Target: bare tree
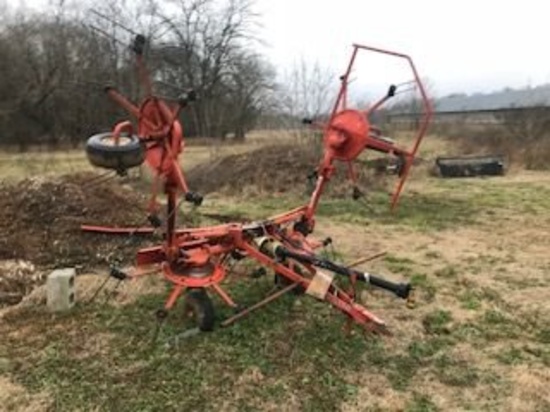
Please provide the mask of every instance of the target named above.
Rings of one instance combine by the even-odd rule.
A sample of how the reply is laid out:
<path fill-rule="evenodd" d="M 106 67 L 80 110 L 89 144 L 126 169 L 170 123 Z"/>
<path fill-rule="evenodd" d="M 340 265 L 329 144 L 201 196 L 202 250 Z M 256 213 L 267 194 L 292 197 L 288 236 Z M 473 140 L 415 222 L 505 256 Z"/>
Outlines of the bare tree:
<path fill-rule="evenodd" d="M 165 45 L 155 49 L 154 53 L 159 59 L 158 73 L 161 80 L 175 88 L 194 88 L 198 93 L 200 101 L 193 106 L 193 113 L 190 119 L 193 125 L 191 129 L 187 127 L 188 133 L 206 136 L 224 136 L 228 131 L 227 119 L 241 119 L 244 123 L 235 132 L 238 137 L 242 137 L 246 124 L 251 119 L 244 121 L 245 113 L 250 111 L 242 103 L 244 88 L 243 79 L 247 76 L 255 78 L 251 85 L 246 85 L 246 92 L 253 94 L 247 97 L 247 103 L 253 102 L 268 84 L 264 81 L 269 72 L 260 62 L 257 55 L 247 52 L 250 44 L 255 39 L 253 30 L 256 16 L 253 10 L 253 1 L 230 0 L 224 3 L 214 0 L 175 0 L 167 2 L 173 6 L 172 11 L 157 9 L 156 15 Z M 226 111 L 233 112 L 239 107 L 245 110 L 237 116 Z"/>
<path fill-rule="evenodd" d="M 337 77 L 332 71 L 316 62 L 309 62 L 302 56 L 299 60 L 294 63 L 290 70 L 283 73 L 279 86 L 279 91 L 278 95 L 279 99 L 280 109 L 294 118 L 315 117 L 326 115 L 329 111 L 333 102 L 329 97 L 331 90 L 337 90 L 333 87 L 337 82 Z"/>
<path fill-rule="evenodd" d="M 228 80 L 228 96 L 230 100 L 227 103 L 229 110 L 227 110 L 228 116 L 228 121 L 224 123 L 231 127 L 234 134 L 235 139 L 240 140 L 244 139 L 246 132 L 254 127 L 260 116 L 272 106 L 271 92 L 275 89 L 270 79 L 274 77 L 274 72 L 272 68 L 258 56 L 247 54 L 245 53 L 240 56 L 231 64 L 230 71 L 231 74 Z"/>
<path fill-rule="evenodd" d="M 27 10 L 20 14 L 5 13 L 6 19 L 0 22 L 0 60 L 9 63 L 0 65 L 0 126 L 5 132 L 0 143 L 19 145 L 22 150 L 31 144 L 80 144 L 92 133 L 111 126 L 122 114 L 119 108 L 109 102 L 102 93 L 103 85 L 114 84 L 135 101 L 140 93 L 134 62 L 128 47 L 133 36 L 138 33 L 146 35 L 152 45 L 145 53 L 155 81 L 156 92 L 177 95 L 182 89 L 195 88 L 201 98 L 190 118 L 185 120 L 186 135 L 223 136 L 233 132 L 240 139 L 251 128 L 262 111 L 270 88 L 271 68 L 257 54 L 250 52 L 254 34 L 255 15 L 250 1 L 186 0 L 108 0 L 104 2 L 87 2 L 89 8 L 73 2 L 69 7 L 64 0 L 52 0 L 48 13 L 33 13 Z"/>

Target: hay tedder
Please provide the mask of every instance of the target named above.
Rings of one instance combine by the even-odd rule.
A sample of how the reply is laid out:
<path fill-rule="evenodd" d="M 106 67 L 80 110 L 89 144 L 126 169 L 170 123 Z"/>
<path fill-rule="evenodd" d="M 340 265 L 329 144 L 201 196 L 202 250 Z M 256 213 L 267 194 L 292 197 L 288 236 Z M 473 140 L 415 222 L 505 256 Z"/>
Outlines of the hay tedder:
<path fill-rule="evenodd" d="M 399 158 L 398 181 L 390 203 L 395 207 L 418 148 L 425 133 L 431 116 L 430 104 L 411 58 L 406 55 L 355 44 L 346 72 L 341 77 L 341 86 L 332 110 L 325 123 L 308 120 L 303 121 L 322 130 L 324 152 L 315 174 L 315 188 L 308 202 L 292 210 L 257 221 L 242 223 L 226 223 L 210 227 L 178 228 L 175 222 L 180 199 L 200 206 L 203 196 L 189 190 L 178 159 L 184 149 L 183 130 L 178 114 L 196 97 L 192 91 L 184 93 L 174 105 L 154 96 L 143 60 L 144 37 L 136 36 L 133 46 L 141 79 L 146 95 L 140 106 L 136 106 L 113 88 L 107 88 L 108 95 L 134 118 L 135 122 L 125 121 L 116 125 L 112 132 L 92 136 L 87 143 L 88 158 L 93 165 L 123 172 L 127 169 L 145 163 L 155 174 L 149 211 L 149 228 L 117 228 L 85 225 L 82 230 L 115 234 L 149 233 L 161 229 L 163 234 L 162 244 L 137 251 L 135 270 L 125 271 L 111 269 L 111 276 L 120 279 L 131 279 L 151 273 L 150 267 L 158 269 L 172 286 L 164 307 L 157 312 L 159 320 L 165 318 L 181 296 L 185 296 L 187 308 L 194 314 L 198 328 L 203 331 L 210 331 L 217 325 L 213 304 L 207 292 L 217 294 L 225 303 L 235 309 L 235 314 L 219 323 L 226 326 L 288 292 L 304 293 L 325 301 L 345 314 L 349 321 L 376 333 L 388 333 L 385 322 L 356 301 L 355 282 L 362 282 L 387 291 L 402 299 L 412 299 L 412 289 L 410 283 L 398 283 L 334 262 L 318 251 L 330 241 L 313 239 L 316 209 L 326 186 L 335 172 L 335 162 L 348 162 L 350 178 L 354 179 L 353 162 L 366 148 Z M 413 148 L 409 149 L 398 147 L 393 141 L 383 138 L 379 129 L 370 124 L 371 115 L 396 94 L 397 86 L 390 86 L 387 94 L 367 110 L 348 108 L 348 82 L 357 55 L 361 52 L 373 52 L 407 60 L 413 75 L 412 81 L 419 90 L 423 107 L 423 115 Z M 251 260 L 273 272 L 278 288 L 261 301 L 246 308 L 237 304 L 221 285 L 230 273 L 232 264 L 243 259 Z M 158 217 L 158 206 L 155 198 L 162 187 L 167 200 L 164 222 Z M 341 287 L 336 280 L 336 276 L 348 278 L 347 287 Z"/>

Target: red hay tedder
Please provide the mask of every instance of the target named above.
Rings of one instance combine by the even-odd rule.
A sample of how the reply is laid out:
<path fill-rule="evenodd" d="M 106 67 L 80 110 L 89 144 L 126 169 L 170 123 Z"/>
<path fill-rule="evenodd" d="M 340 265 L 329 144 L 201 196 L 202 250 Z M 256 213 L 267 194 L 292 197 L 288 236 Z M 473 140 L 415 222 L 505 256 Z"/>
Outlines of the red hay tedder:
<path fill-rule="evenodd" d="M 107 94 L 136 120 L 137 130 L 129 120 L 117 124 L 112 132 L 92 136 L 87 143 L 88 158 L 93 165 L 122 172 L 145 162 L 155 173 L 149 212 L 150 228 L 114 228 L 82 225 L 82 230 L 116 234 L 149 233 L 162 226 L 164 241 L 160 245 L 138 250 L 135 271 L 128 273 L 113 268 L 110 275 L 118 279 L 130 279 L 152 273 L 151 266 L 158 268 L 173 286 L 164 306 L 157 314 L 159 319 L 164 319 L 183 293 L 201 331 L 211 331 L 216 324 L 213 305 L 206 291 L 214 292 L 228 305 L 236 309 L 236 313 L 220 323 L 226 326 L 293 289 L 327 302 L 345 314 L 349 320 L 373 332 L 388 333 L 385 322 L 356 301 L 355 283 L 359 281 L 386 290 L 403 299 L 411 299 L 411 284 L 397 283 L 335 263 L 315 251 L 326 242 L 314 240 L 315 214 L 321 195 L 334 173 L 336 161 L 348 162 L 351 178 L 355 179 L 352 163 L 366 148 L 397 156 L 399 179 L 390 204 L 395 207 L 421 141 L 426 132 L 432 111 L 422 83 L 411 58 L 406 55 L 360 45 L 353 45 L 353 51 L 330 117 L 323 125 L 309 120 L 303 121 L 323 130 L 324 155 L 316 170 L 316 185 L 308 203 L 287 212 L 251 223 L 229 223 L 210 227 L 176 228 L 176 217 L 179 197 L 199 206 L 203 197 L 189 190 L 178 160 L 184 148 L 183 131 L 178 114 L 195 96 L 192 91 L 181 96 L 175 105 L 153 96 L 150 79 L 143 61 L 144 37 L 137 35 L 133 44 L 140 76 L 146 95 L 138 108 L 113 88 L 107 88 Z M 391 86 L 387 94 L 366 111 L 347 108 L 348 79 L 359 52 L 373 52 L 407 60 L 423 103 L 423 115 L 412 150 L 401 148 L 381 136 L 379 129 L 370 124 L 371 115 L 396 93 L 396 86 Z M 230 262 L 242 259 L 251 259 L 273 271 L 280 286 L 278 290 L 253 306 L 242 309 L 220 285 L 228 275 Z M 166 220 L 163 226 L 157 215 L 156 197 L 161 186 L 167 198 Z M 334 281 L 336 275 L 350 278 L 351 289 L 345 290 Z"/>

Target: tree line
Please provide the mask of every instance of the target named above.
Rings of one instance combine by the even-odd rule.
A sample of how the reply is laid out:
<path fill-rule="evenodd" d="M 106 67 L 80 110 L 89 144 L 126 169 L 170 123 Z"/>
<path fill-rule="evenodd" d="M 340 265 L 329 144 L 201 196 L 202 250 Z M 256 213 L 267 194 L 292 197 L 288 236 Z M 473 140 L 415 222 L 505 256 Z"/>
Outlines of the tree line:
<path fill-rule="evenodd" d="M 4 5 L 4 17 L 0 26 L 0 145 L 25 149 L 36 144 L 56 147 L 69 145 L 78 146 L 94 133 L 111 129 L 114 123 L 128 116 L 102 93 L 106 85 L 114 86 L 136 103 L 141 97 L 133 53 L 128 50 L 133 37 L 139 33 L 148 39 L 145 58 L 153 79 L 154 94 L 174 100 L 183 90 L 194 89 L 199 99 L 181 114 L 186 136 L 244 139 L 246 133 L 257 125 L 261 118 L 292 118 L 298 115 L 312 115 L 312 99 L 319 89 L 326 89 L 328 82 L 326 73 L 322 76 L 319 67 L 298 67 L 289 73 L 293 81 L 275 82 L 275 69 L 259 52 L 257 32 L 258 18 L 254 11 L 253 0 L 145 0 L 128 2 L 121 0 L 83 3 L 58 0 L 43 13 L 11 9 Z M 313 97 L 301 96 L 309 91 Z"/>

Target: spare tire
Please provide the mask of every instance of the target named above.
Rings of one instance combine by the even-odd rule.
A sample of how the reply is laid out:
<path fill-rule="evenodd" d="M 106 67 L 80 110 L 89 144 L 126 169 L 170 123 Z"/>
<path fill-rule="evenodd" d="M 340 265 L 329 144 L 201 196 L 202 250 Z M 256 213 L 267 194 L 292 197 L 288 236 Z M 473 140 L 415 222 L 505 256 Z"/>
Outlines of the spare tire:
<path fill-rule="evenodd" d="M 111 132 L 94 135 L 87 140 L 86 149 L 87 157 L 91 164 L 97 167 L 117 170 L 121 171 L 141 165 L 143 163 L 145 156 L 144 146 L 138 137 L 134 135 L 121 135 L 116 145 Z"/>

